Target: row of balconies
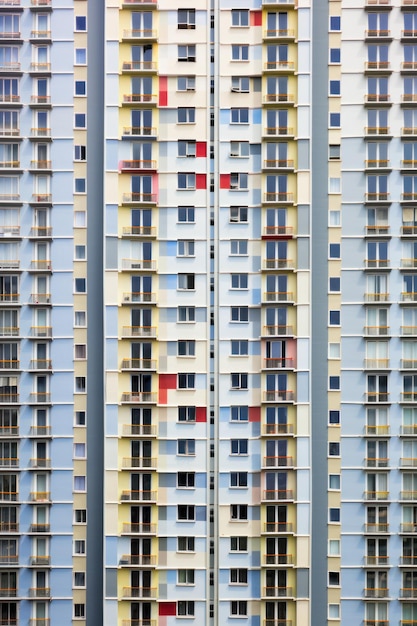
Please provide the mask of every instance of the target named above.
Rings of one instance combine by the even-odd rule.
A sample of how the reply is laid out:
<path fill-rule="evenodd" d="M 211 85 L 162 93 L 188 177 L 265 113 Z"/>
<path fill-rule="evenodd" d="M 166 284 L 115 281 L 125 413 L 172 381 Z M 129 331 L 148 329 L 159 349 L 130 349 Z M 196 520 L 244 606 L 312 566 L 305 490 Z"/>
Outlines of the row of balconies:
<path fill-rule="evenodd" d="M 29 394 L 29 404 L 51 404 L 51 393 L 47 392 L 33 392 Z M 0 396 L 0 404 L 17 404 L 21 403 L 20 394 L 16 393 L 2 393 Z"/>

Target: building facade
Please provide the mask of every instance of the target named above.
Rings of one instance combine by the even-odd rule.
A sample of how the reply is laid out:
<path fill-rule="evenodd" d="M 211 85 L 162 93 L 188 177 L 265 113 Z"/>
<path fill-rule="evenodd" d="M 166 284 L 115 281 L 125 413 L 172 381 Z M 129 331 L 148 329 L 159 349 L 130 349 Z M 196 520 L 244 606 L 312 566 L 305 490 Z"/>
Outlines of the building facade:
<path fill-rule="evenodd" d="M 174 626 L 190 619 L 206 625 L 303 626 L 362 624 L 366 626 L 417 626 L 417 54 L 417 1 L 407 0 L 0 0 L 0 370 L 0 625 Z"/>

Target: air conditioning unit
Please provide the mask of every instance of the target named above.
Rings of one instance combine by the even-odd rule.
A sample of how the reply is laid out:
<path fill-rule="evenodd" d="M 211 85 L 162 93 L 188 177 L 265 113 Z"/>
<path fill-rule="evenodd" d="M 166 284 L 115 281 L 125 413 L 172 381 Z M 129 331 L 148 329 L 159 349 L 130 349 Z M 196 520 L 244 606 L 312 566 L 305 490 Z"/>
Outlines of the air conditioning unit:
<path fill-rule="evenodd" d="M 230 189 L 238 189 L 238 184 L 236 183 L 231 183 L 230 185 Z"/>
<path fill-rule="evenodd" d="M 232 87 L 231 90 L 233 92 L 238 93 L 240 92 L 240 88 L 238 87 Z"/>
<path fill-rule="evenodd" d="M 140 262 L 133 262 L 135 263 L 131 263 L 131 269 L 141 269 L 142 267 L 142 263 Z"/>

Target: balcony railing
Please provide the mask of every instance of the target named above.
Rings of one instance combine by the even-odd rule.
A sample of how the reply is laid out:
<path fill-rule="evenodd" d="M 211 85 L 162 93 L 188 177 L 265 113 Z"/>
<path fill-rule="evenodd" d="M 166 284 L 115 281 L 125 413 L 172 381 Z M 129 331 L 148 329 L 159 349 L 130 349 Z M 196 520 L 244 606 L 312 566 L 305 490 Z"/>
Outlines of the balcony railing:
<path fill-rule="evenodd" d="M 377 293 L 365 293 L 364 295 L 366 302 L 370 303 L 373 302 L 388 302 L 389 300 L 389 293 L 384 293 L 381 292 Z"/>
<path fill-rule="evenodd" d="M 29 591 L 29 597 L 34 598 L 49 598 L 51 594 L 51 591 L 49 587 L 36 587 L 34 588 L 30 588 Z"/>
<path fill-rule="evenodd" d="M 417 435 L 417 424 L 411 424 L 409 425 L 401 425 L 400 428 L 400 433 L 401 435 L 405 435 L 412 436 Z"/>
<path fill-rule="evenodd" d="M 29 530 L 32 533 L 40 534 L 49 533 L 50 531 L 50 524 L 31 524 Z"/>
<path fill-rule="evenodd" d="M 263 467 L 293 467 L 293 456 L 265 456 L 263 459 Z"/>
<path fill-rule="evenodd" d="M 41 238 L 45 237 L 50 238 L 52 237 L 52 227 L 32 227 L 30 233 L 30 237 Z"/>
<path fill-rule="evenodd" d="M 126 291 L 123 295 L 123 303 L 156 303 L 156 294 L 149 292 L 136 292 L 126 293 Z"/>
<path fill-rule="evenodd" d="M 390 63 L 387 61 L 374 61 L 370 62 L 365 62 L 365 70 L 370 71 L 386 71 L 390 69 Z"/>
<path fill-rule="evenodd" d="M 390 260 L 388 259 L 365 259 L 365 267 L 368 269 L 385 269 L 389 268 L 390 264 Z"/>
<path fill-rule="evenodd" d="M 32 128 L 31 129 L 31 137 L 46 138 L 50 137 L 51 135 L 51 129 L 49 128 L 38 127 L 34 127 Z"/>
<path fill-rule="evenodd" d="M 122 626 L 157 626 L 157 624 L 156 620 L 149 620 L 129 619 L 126 619 L 122 620 Z"/>
<path fill-rule="evenodd" d="M 0 360 L 0 370 L 9 369 L 19 369 L 20 367 L 20 361 L 18 360 Z"/>
<path fill-rule="evenodd" d="M 370 169 L 374 169 L 381 168 L 383 169 L 389 167 L 389 160 L 385 159 L 383 159 L 378 160 L 365 160 L 365 168 Z"/>
<path fill-rule="evenodd" d="M 122 71 L 136 71 L 140 72 L 145 71 L 156 71 L 158 66 L 156 62 L 152 61 L 125 61 L 122 65 Z M 142 98 L 144 96 L 141 94 Z M 144 94 L 147 95 L 149 94 Z"/>
<path fill-rule="evenodd" d="M 413 169 L 415 169 L 417 166 L 417 160 L 407 159 L 403 160 L 402 159 L 401 164 L 402 168 Z"/>
<path fill-rule="evenodd" d="M 0 501 L 5 502 L 14 502 L 18 501 L 19 494 L 18 492 L 10 491 L 0 491 Z"/>
<path fill-rule="evenodd" d="M 364 596 L 367 598 L 385 598 L 389 597 L 389 592 L 388 588 L 365 588 L 364 591 Z"/>
<path fill-rule="evenodd" d="M 400 598 L 406 599 L 417 598 L 417 588 L 411 588 L 405 587 L 407 588 L 401 588 L 400 593 Z"/>
<path fill-rule="evenodd" d="M 407 30 L 402 30 L 401 34 L 403 38 L 416 38 L 417 36 L 417 30 L 411 29 L 405 29 Z"/>
<path fill-rule="evenodd" d="M 264 31 L 264 39 L 272 39 L 270 38 L 276 39 L 285 38 L 285 39 L 289 38 L 293 38 L 295 37 L 295 33 L 294 29 L 268 29 Z M 275 3 L 278 4 L 278 2 Z"/>
<path fill-rule="evenodd" d="M 138 468 L 142 469 L 149 468 L 156 468 L 157 464 L 157 460 L 156 457 L 124 457 L 122 463 L 123 468 Z"/>
<path fill-rule="evenodd" d="M 140 502 L 146 501 L 147 502 L 152 501 L 156 501 L 157 497 L 157 490 L 123 490 L 121 496 L 121 501 Z"/>
<path fill-rule="evenodd" d="M 389 135 L 390 131 L 390 127 L 380 126 L 368 126 L 370 127 L 365 127 L 365 134 L 368 135 Z"/>
<path fill-rule="evenodd" d="M 294 334 L 293 325 L 267 325 L 263 327 L 263 334 L 266 336 L 291 336 Z"/>
<path fill-rule="evenodd" d="M 293 292 L 264 292 L 263 297 L 264 302 L 291 302 L 294 300 L 294 296 Z"/>
<path fill-rule="evenodd" d="M 52 6 L 52 0 L 31 0 L 31 6 L 38 7 L 47 7 Z"/>
<path fill-rule="evenodd" d="M 50 556 L 48 555 L 34 555 L 30 557 L 30 563 L 31 565 L 40 566 L 45 566 L 50 564 L 51 560 Z"/>
<path fill-rule="evenodd" d="M 413 501 L 417 499 L 417 491 L 407 490 L 405 491 L 401 491 L 400 494 L 400 499 L 404 501 Z"/>
<path fill-rule="evenodd" d="M 47 469 L 51 467 L 51 459 L 45 458 L 31 458 L 30 461 L 30 466 L 33 468 L 39 469 L 40 468 Z"/>
<path fill-rule="evenodd" d="M 401 295 L 401 301 L 404 302 L 416 302 L 417 300 L 417 292 L 402 292 Z"/>
<path fill-rule="evenodd" d="M 264 135 L 269 136 L 293 136 L 294 134 L 294 129 L 290 127 L 266 127 L 264 130 Z"/>
<path fill-rule="evenodd" d="M 387 500 L 389 495 L 389 491 L 365 491 L 364 494 L 364 499 L 370 501 L 374 501 Z"/>
<path fill-rule="evenodd" d="M 365 394 L 365 398 L 366 402 L 373 403 L 388 403 L 389 401 L 389 393 L 385 392 L 368 392 L 366 393 Z"/>
<path fill-rule="evenodd" d="M 0 437 L 12 437 L 19 436 L 19 427 L 16 425 L 2 425 L 4 426 L 0 426 Z"/>
<path fill-rule="evenodd" d="M 405 533 L 417 533 L 417 524 L 413 522 L 408 522 L 410 523 L 401 523 L 400 526 L 400 532 Z M 405 558 L 407 557 L 402 557 Z"/>
<path fill-rule="evenodd" d="M 32 194 L 32 203 L 51 203 L 52 201 L 52 194 L 48 193 L 38 193 L 36 194 Z"/>
<path fill-rule="evenodd" d="M 50 39 L 51 37 L 51 31 L 49 30 L 32 30 L 31 33 L 31 38 L 34 39 Z"/>
<path fill-rule="evenodd" d="M 9 597 L 13 598 L 17 596 L 17 589 L 15 588 L 6 588 L 2 587 L 1 589 L 0 587 L 0 598 L 5 598 Z M 1 625 L 1 621 L 0 619 L 0 623 Z"/>
<path fill-rule="evenodd" d="M 157 588 L 149 587 L 123 587 L 123 598 L 156 598 Z"/>
<path fill-rule="evenodd" d="M 157 361 L 154 359 L 123 359 L 121 366 L 121 370 L 156 370 L 157 365 Z"/>
<path fill-rule="evenodd" d="M 155 425 L 147 424 L 124 424 L 122 432 L 123 432 L 123 436 L 129 437 L 133 437 L 137 436 L 142 437 L 142 436 L 149 437 L 155 437 L 157 434 L 157 429 Z"/>
<path fill-rule="evenodd" d="M 17 467 L 19 466 L 19 458 L 17 457 L 0 457 L 0 468 L 4 468 Z"/>
<path fill-rule="evenodd" d="M 152 29 L 123 29 L 123 39 L 157 39 L 157 31 Z"/>
<path fill-rule="evenodd" d="M 267 586 L 269 587 L 263 587 L 263 594 L 262 592 L 263 597 L 268 597 L 268 598 L 272 597 L 277 598 L 292 597 L 293 593 L 293 589 L 294 588 L 290 587 Z"/>
<path fill-rule="evenodd" d="M 36 62 L 32 62 L 30 66 L 30 71 L 33 72 L 45 73 L 46 71 L 47 73 L 51 72 L 51 63 L 49 62 L 40 62 L 42 63 Z"/>
<path fill-rule="evenodd" d="M 368 555 L 364 557 L 365 559 L 365 564 L 371 566 L 380 566 L 385 567 L 389 565 L 389 556 L 372 555 L 372 556 Z"/>
<path fill-rule="evenodd" d="M 286 423 L 284 424 L 275 423 L 273 424 L 262 424 L 262 435 L 286 435 L 294 433 L 294 429 L 293 424 Z"/>
<path fill-rule="evenodd" d="M 30 294 L 30 303 L 33 304 L 38 304 L 43 305 L 50 304 L 51 302 L 51 294 L 45 293 L 34 293 Z"/>
<path fill-rule="evenodd" d="M 157 195 L 152 193 L 147 193 L 134 192 L 130 193 L 124 193 L 122 198 L 123 203 L 133 204 L 138 203 L 152 204 L 156 204 L 157 200 Z"/>
<path fill-rule="evenodd" d="M 156 534 L 156 524 L 146 523 L 123 523 L 122 532 L 125 534 L 130 534 L 134 535 L 139 534 Z"/>
<path fill-rule="evenodd" d="M 147 137 L 152 136 L 156 136 L 157 132 L 156 127 L 141 126 L 139 127 L 123 127 L 123 136 L 143 136 Z"/>
<path fill-rule="evenodd" d="M 294 499 L 293 490 L 291 489 L 280 489 L 276 490 L 263 490 L 263 501 L 273 501 L 292 500 Z"/>
<path fill-rule="evenodd" d="M 156 566 L 157 562 L 157 558 L 156 555 L 140 554 L 134 555 L 130 554 L 126 554 L 121 556 L 119 563 L 120 565 L 131 566 Z"/>
<path fill-rule="evenodd" d="M 289 565 L 293 564 L 294 560 L 292 554 L 263 554 L 263 565 Z"/>
<path fill-rule="evenodd" d="M 408 403 L 412 403 L 417 402 L 417 391 L 409 391 L 407 392 L 402 392 L 400 397 L 400 401 L 403 402 Z"/>
<path fill-rule="evenodd" d="M 263 102 L 266 104 L 276 104 L 281 103 L 286 104 L 290 104 L 295 102 L 294 94 L 284 93 L 271 93 L 263 95 Z"/>
<path fill-rule="evenodd" d="M 50 326 L 32 326 L 31 329 L 31 337 L 40 338 L 51 338 L 52 336 L 52 327 Z"/>
<path fill-rule="evenodd" d="M 281 533 L 285 534 L 289 534 L 293 533 L 293 523 L 289 522 L 265 522 L 264 525 L 264 532 L 267 533 L 279 534 Z"/>
<path fill-rule="evenodd" d="M 264 71 L 278 71 L 283 70 L 281 71 L 287 72 L 294 71 L 294 61 L 282 61 L 278 60 L 276 61 L 271 61 L 264 63 Z"/>
<path fill-rule="evenodd" d="M 388 533 L 389 531 L 389 524 L 385 523 L 365 523 L 364 528 L 366 533 L 373 533 L 377 534 L 384 533 Z"/>
<path fill-rule="evenodd" d="M 400 564 L 402 565 L 411 566 L 416 566 L 417 564 L 417 556 L 413 555 L 408 555 L 404 556 L 401 556 L 400 560 Z"/>
<path fill-rule="evenodd" d="M 267 369 L 294 369 L 294 360 L 291 358 L 264 358 L 264 367 Z"/>
<path fill-rule="evenodd" d="M 413 192 L 407 192 L 401 194 L 401 200 L 405 202 L 406 201 L 416 201 L 417 199 L 417 193 Z"/>
<path fill-rule="evenodd" d="M 401 368 L 406 369 L 416 369 L 417 367 L 417 360 L 411 359 L 401 359 Z"/>
<path fill-rule="evenodd" d="M 124 227 L 122 232 L 123 236 L 146 237 L 156 237 L 156 228 L 151 226 L 131 226 L 129 227 Z"/>
<path fill-rule="evenodd" d="M 292 236 L 294 230 L 292 226 L 265 226 L 263 230 L 263 236 L 270 236 L 272 237 L 277 236 Z"/>
<path fill-rule="evenodd" d="M 30 394 L 30 402 L 33 403 L 48 403 L 48 405 L 51 401 L 51 393 L 49 392 L 34 392 Z"/>
<path fill-rule="evenodd" d="M 18 533 L 19 531 L 19 523 L 15 522 L 0 522 L 0 532 L 3 533 Z"/>
<path fill-rule="evenodd" d="M 52 431 L 51 426 L 45 426 L 31 426 L 30 432 L 30 436 L 43 437 L 50 437 L 52 433 Z"/>
<path fill-rule="evenodd" d="M 122 335 L 123 337 L 132 338 L 156 338 L 156 326 L 123 326 Z"/>
<path fill-rule="evenodd" d="M 367 457 L 369 458 L 365 458 L 365 466 L 369 468 L 384 468 L 388 467 L 389 462 L 389 458 L 371 458 Z"/>
<path fill-rule="evenodd" d="M 364 329 L 364 334 L 370 336 L 387 336 L 389 333 L 390 327 L 388 326 L 365 326 Z"/>
<path fill-rule="evenodd" d="M 48 160 L 31 160 L 30 164 L 30 168 L 33 169 L 40 170 L 51 169 L 52 167 L 52 161 Z"/>
<path fill-rule="evenodd" d="M 369 425 L 369 424 L 365 426 L 365 432 L 367 435 L 382 436 L 388 436 L 390 432 L 390 427 L 387 425 Z"/>
<path fill-rule="evenodd" d="M 50 500 L 50 492 L 48 491 L 36 491 L 30 493 L 30 497 L 31 501 L 38 502 L 49 502 Z"/>
<path fill-rule="evenodd" d="M 123 160 L 120 166 L 121 170 L 154 170 L 157 168 L 157 164 L 156 160 Z"/>
<path fill-rule="evenodd" d="M 122 269 L 127 270 L 153 271 L 156 271 L 156 261 L 149 259 L 122 259 Z"/>
<path fill-rule="evenodd" d="M 385 359 L 365 359 L 364 362 L 364 367 L 367 369 L 388 369 L 390 364 L 390 363 L 389 359 L 383 358 Z"/>
<path fill-rule="evenodd" d="M 270 390 L 263 392 L 263 400 L 266 402 L 293 402 L 295 399 L 295 394 L 293 390 Z"/>
<path fill-rule="evenodd" d="M 377 38 L 386 39 L 390 37 L 391 36 L 391 32 L 390 30 L 386 30 L 368 29 L 369 30 L 365 30 L 365 38 Z"/>
<path fill-rule="evenodd" d="M 268 192 L 264 194 L 264 202 L 269 203 L 293 203 L 294 199 L 294 194 L 290 192 Z"/>
<path fill-rule="evenodd" d="M 141 94 L 123 94 L 123 103 L 128 104 L 138 104 L 142 103 L 151 104 L 157 104 L 157 94 Z"/>
<path fill-rule="evenodd" d="M 265 258 L 267 259 L 263 259 L 263 265 L 262 269 L 267 270 L 272 270 L 289 269 L 294 268 L 294 261 L 291 259 L 269 258 Z"/>
<path fill-rule="evenodd" d="M 19 394 L 17 393 L 2 393 L 4 394 L 0 394 L 0 404 L 10 404 L 19 403 Z"/>
<path fill-rule="evenodd" d="M 365 201 L 368 202 L 385 202 L 389 201 L 390 195 L 388 192 L 368 192 L 370 193 L 365 193 Z"/>
<path fill-rule="evenodd" d="M 0 555 L 0 566 L 8 565 L 12 565 L 16 566 L 18 564 L 19 560 L 19 556 L 17 555 Z"/>

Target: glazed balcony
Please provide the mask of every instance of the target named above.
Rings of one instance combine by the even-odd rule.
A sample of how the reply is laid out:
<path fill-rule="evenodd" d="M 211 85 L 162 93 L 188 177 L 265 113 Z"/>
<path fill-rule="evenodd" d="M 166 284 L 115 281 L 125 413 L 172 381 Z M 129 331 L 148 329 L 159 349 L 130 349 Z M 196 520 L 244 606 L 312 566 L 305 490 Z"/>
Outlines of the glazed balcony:
<path fill-rule="evenodd" d="M 29 597 L 32 598 L 50 598 L 51 594 L 51 591 L 49 587 L 36 587 L 34 588 L 30 588 L 29 591 Z"/>
<path fill-rule="evenodd" d="M 148 226 L 130 226 L 128 227 L 123 227 L 122 236 L 130 238 L 139 238 L 143 237 L 150 238 L 156 238 L 156 227 Z"/>
<path fill-rule="evenodd" d="M 269 303 L 274 302 L 282 302 L 289 303 L 294 302 L 294 296 L 293 292 L 264 292 L 263 297 L 263 302 Z"/>
<path fill-rule="evenodd" d="M 385 588 L 381 587 L 383 588 L 364 588 L 364 597 L 367 598 L 373 598 L 377 599 L 390 597 L 389 596 L 389 588 Z"/>
<path fill-rule="evenodd" d="M 122 64 L 122 73 L 156 73 L 158 70 L 158 66 L 157 62 L 153 61 L 124 61 Z"/>
<path fill-rule="evenodd" d="M 149 424 L 123 424 L 122 436 L 127 437 L 157 437 L 157 430 L 156 426 Z"/>
<path fill-rule="evenodd" d="M 123 326 L 122 333 L 122 337 L 127 338 L 156 338 L 157 334 L 157 328 L 154 326 Z"/>
<path fill-rule="evenodd" d="M 156 457 L 124 457 L 122 461 L 122 469 L 152 469 L 157 470 L 157 461 Z"/>
<path fill-rule="evenodd" d="M 292 325 L 264 325 L 263 328 L 263 336 L 267 337 L 276 336 L 294 336 L 294 329 Z"/>
<path fill-rule="evenodd" d="M 292 468 L 294 465 L 292 456 L 264 456 L 263 459 L 263 468 L 272 468 L 270 467 L 276 468 L 281 467 Z"/>
<path fill-rule="evenodd" d="M 293 522 L 265 522 L 264 525 L 264 534 L 292 534 L 295 532 L 293 528 Z"/>
<path fill-rule="evenodd" d="M 156 271 L 156 261 L 149 259 L 122 259 L 122 270 L 135 271 L 133 270 L 140 271 L 150 272 Z"/>
<path fill-rule="evenodd" d="M 121 556 L 119 563 L 121 566 L 125 566 L 132 567 L 130 566 L 143 567 L 156 567 L 157 563 L 157 555 L 139 554 L 134 555 L 126 554 Z"/>
<path fill-rule="evenodd" d="M 129 304 L 133 303 L 134 304 L 139 303 L 156 304 L 156 294 L 149 292 L 124 292 L 123 295 L 123 304 Z"/>
<path fill-rule="evenodd" d="M 287 587 L 269 586 L 267 587 L 263 587 L 262 594 L 263 598 L 291 598 L 293 595 L 293 587 Z"/>
<path fill-rule="evenodd" d="M 294 429 L 293 424 L 287 423 L 279 424 L 277 423 L 272 424 L 262 424 L 262 434 L 266 436 L 293 435 L 294 433 Z"/>
<path fill-rule="evenodd" d="M 158 36 L 156 29 L 124 29 L 122 36 L 123 40 L 130 42 L 132 40 L 156 40 Z"/>
<path fill-rule="evenodd" d="M 390 327 L 388 326 L 365 326 L 364 329 L 364 334 L 367 336 L 371 336 L 375 337 L 384 336 L 384 337 L 388 336 L 390 331 Z"/>
<path fill-rule="evenodd" d="M 126 173 L 140 171 L 156 171 L 157 167 L 157 163 L 156 160 L 122 160 L 120 167 L 121 173 Z"/>
<path fill-rule="evenodd" d="M 32 338 L 52 338 L 52 327 L 50 326 L 32 326 L 30 330 L 30 334 Z"/>
<path fill-rule="evenodd" d="M 280 403 L 295 402 L 295 394 L 293 390 L 271 390 L 263 392 L 263 401 L 266 402 Z"/>
<path fill-rule="evenodd" d="M 157 194 L 147 193 L 132 192 L 130 193 L 124 193 L 122 199 L 122 204 L 126 205 L 137 204 L 157 204 Z"/>
<path fill-rule="evenodd" d="M 135 599 L 139 598 L 146 599 L 157 599 L 157 587 L 123 587 L 123 599 Z"/>
<path fill-rule="evenodd" d="M 156 524 L 146 523 L 123 523 L 122 534 L 129 535 L 155 535 L 157 530 Z"/>
<path fill-rule="evenodd" d="M 121 366 L 121 371 L 144 370 L 149 370 L 156 371 L 157 363 L 156 359 L 123 359 Z"/>
<path fill-rule="evenodd" d="M 121 400 L 122 404 L 157 404 L 157 393 L 151 392 L 123 392 Z"/>
<path fill-rule="evenodd" d="M 271 369 L 294 369 L 294 358 L 264 358 L 263 361 L 264 369 L 270 370 Z"/>
<path fill-rule="evenodd" d="M 294 501 L 294 495 L 292 489 L 280 489 L 278 490 L 264 490 L 262 499 L 264 502 L 268 502 L 275 501 L 273 502 L 284 501 Z"/>
<path fill-rule="evenodd" d="M 155 127 L 142 126 L 138 127 L 124 127 L 122 137 L 125 138 L 139 138 L 143 137 L 152 138 L 156 138 L 157 134 L 157 129 Z"/>
<path fill-rule="evenodd" d="M 292 554 L 263 554 L 263 560 L 262 565 L 271 566 L 269 565 L 277 566 L 286 565 L 284 566 L 293 565 L 294 559 Z"/>

